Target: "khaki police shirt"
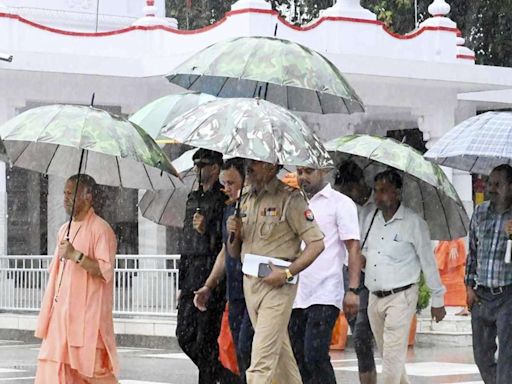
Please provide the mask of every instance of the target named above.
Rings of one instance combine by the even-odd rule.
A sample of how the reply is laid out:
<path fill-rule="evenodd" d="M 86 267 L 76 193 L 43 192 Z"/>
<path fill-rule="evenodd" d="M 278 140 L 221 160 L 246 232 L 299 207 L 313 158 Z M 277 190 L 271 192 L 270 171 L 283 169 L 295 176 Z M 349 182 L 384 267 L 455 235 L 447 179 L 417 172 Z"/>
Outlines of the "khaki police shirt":
<path fill-rule="evenodd" d="M 257 195 L 251 190 L 243 199 L 241 211 L 246 215 L 242 218 L 243 223 L 242 240 L 242 258 L 248 253 L 288 260 L 292 261 L 300 256 L 300 249 L 301 241 L 314 241 L 324 239 L 323 234 L 314 220 L 307 203 L 299 191 L 291 189 L 278 179 L 274 179 L 262 190 Z"/>

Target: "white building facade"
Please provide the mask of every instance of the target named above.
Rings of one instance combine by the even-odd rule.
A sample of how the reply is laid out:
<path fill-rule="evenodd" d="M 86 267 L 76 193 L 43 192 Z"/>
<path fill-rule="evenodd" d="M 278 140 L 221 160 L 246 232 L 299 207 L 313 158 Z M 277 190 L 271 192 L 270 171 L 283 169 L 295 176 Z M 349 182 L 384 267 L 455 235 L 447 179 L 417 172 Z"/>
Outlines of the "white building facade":
<path fill-rule="evenodd" d="M 286 22 L 263 0 L 239 0 L 217 24 L 193 31 L 181 30 L 174 19 L 165 18 L 164 0 L 121 0 L 113 2 L 93 0 L 46 0 L 42 10 L 40 0 L 0 0 L 0 53 L 13 56 L 12 62 L 0 61 L 0 124 L 32 106 L 57 103 L 88 104 L 94 91 L 97 105 L 128 116 L 148 102 L 166 94 L 180 92 L 179 88 L 168 83 L 163 75 L 205 46 L 236 36 L 263 35 L 288 39 L 312 48 L 329 58 L 341 71 L 362 99 L 367 113 L 350 115 L 301 115 L 324 140 L 352 132 L 385 135 L 390 131 L 418 128 L 428 146 L 459 122 L 482 110 L 511 107 L 512 103 L 512 68 L 475 65 L 475 54 L 464 46 L 464 40 L 456 25 L 449 17 L 449 5 L 443 0 L 434 0 L 429 8 L 431 16 L 414 31 L 405 35 L 391 34 L 370 10 L 362 8 L 359 0 L 340 0 L 308 25 L 297 27 Z M 43 225 L 48 240 L 37 239 L 26 249 L 30 252 L 54 251 L 56 229 L 65 220 L 61 202 L 62 180 L 51 177 L 46 181 L 31 174 L 17 181 L 23 185 L 29 180 L 37 185 L 28 195 L 32 202 L 25 210 L 33 214 L 25 224 L 35 231 Z M 137 233 L 135 254 L 164 254 L 169 251 L 165 229 L 138 216 L 135 195 L 115 192 L 135 208 L 110 213 L 120 223 L 136 223 L 132 233 Z M 15 197 L 8 194 L 20 193 L 23 188 L 10 185 L 11 170 L 0 163 L 0 253 L 9 255 L 12 238 L 26 246 L 27 237 L 9 229 L 9 213 Z M 468 210 L 472 210 L 471 176 L 463 172 L 447 170 Z M 44 190 L 48 197 L 38 200 L 39 187 Z"/>

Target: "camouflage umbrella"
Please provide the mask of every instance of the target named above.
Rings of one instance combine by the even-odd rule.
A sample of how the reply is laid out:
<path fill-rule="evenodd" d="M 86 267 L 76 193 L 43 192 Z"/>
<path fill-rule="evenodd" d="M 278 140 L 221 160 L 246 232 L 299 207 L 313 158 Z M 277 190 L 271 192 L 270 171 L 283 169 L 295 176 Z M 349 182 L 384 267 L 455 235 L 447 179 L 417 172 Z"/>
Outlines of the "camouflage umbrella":
<path fill-rule="evenodd" d="M 165 96 L 151 102 L 143 107 L 131 116 L 129 120 L 144 129 L 153 139 L 157 139 L 162 128 L 169 123 L 175 118 L 180 116 L 197 106 L 216 99 L 214 96 L 197 92 L 191 93 L 184 93 Z"/>
<path fill-rule="evenodd" d="M 197 184 L 196 173 L 192 171 L 194 164 L 192 158 L 197 149 L 192 149 L 185 152 L 177 158 L 171 157 L 173 164 L 182 177 L 183 183 L 174 189 L 170 190 L 146 191 L 143 196 L 138 205 L 142 216 L 158 224 L 172 227 L 183 228 L 183 224 L 185 216 L 186 201 L 189 194 Z M 174 144 L 169 144 L 164 147 L 164 151 L 174 146 Z"/>
<path fill-rule="evenodd" d="M 276 164 L 308 167 L 313 168 L 327 168 L 333 166 L 331 158 L 318 138 L 307 126 L 302 120 L 284 108 L 263 100 L 243 98 L 219 99 L 202 105 L 195 108 L 171 123 L 162 130 L 161 135 L 187 145 L 218 151 L 226 156 L 247 158 Z"/>
<path fill-rule="evenodd" d="M 376 137 L 367 135 L 348 135 L 330 141 L 324 145 L 333 155 L 334 160 L 338 165 L 344 160 L 350 159 L 357 163 L 365 172 L 365 177 L 369 185 L 373 185 L 373 177 L 378 173 L 391 167 L 399 171 L 403 177 L 402 202 L 423 217 L 428 223 L 432 239 L 439 240 L 449 240 L 462 237 L 467 234 L 469 219 L 464 207 L 457 193 L 441 168 L 437 165 L 423 158 L 422 154 L 408 145 L 389 138 Z"/>
<path fill-rule="evenodd" d="M 90 174 L 99 184 L 141 189 L 159 189 L 174 188 L 174 181 L 171 175 L 179 176 L 177 172 L 155 142 L 143 129 L 119 116 L 111 114 L 103 110 L 85 106 L 59 105 L 51 105 L 31 109 L 19 115 L 0 126 L 0 137 L 3 141 L 10 161 L 12 165 L 44 173 L 67 177 L 80 172 Z M 79 167 L 82 158 L 83 166 Z"/>
<path fill-rule="evenodd" d="M 254 37 L 240 37 L 214 44 L 197 53 L 167 75 L 169 81 L 184 88 L 221 97 L 259 97 L 285 107 L 289 110 L 327 114 L 332 113 L 348 113 L 365 111 L 362 102 L 334 64 L 317 52 L 291 41 L 268 37 L 252 36 Z"/>

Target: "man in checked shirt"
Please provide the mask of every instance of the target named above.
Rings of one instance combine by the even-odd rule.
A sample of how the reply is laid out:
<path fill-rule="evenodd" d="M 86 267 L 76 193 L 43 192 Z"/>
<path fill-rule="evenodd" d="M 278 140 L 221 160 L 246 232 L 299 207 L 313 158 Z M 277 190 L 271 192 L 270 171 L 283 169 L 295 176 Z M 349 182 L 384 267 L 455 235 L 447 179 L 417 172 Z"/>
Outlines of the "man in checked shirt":
<path fill-rule="evenodd" d="M 487 188 L 489 199 L 476 207 L 471 220 L 469 238 L 469 251 L 466 268 L 465 283 L 467 287 L 467 303 L 472 315 L 473 350 L 475 360 L 485 384 L 504 384 L 512 382 L 512 264 L 504 262 L 505 258 L 507 240 L 512 234 L 512 167 L 504 164 L 494 168 L 489 177 Z M 498 359 L 494 356 L 497 349 L 496 337 L 498 338 L 499 348 Z"/>

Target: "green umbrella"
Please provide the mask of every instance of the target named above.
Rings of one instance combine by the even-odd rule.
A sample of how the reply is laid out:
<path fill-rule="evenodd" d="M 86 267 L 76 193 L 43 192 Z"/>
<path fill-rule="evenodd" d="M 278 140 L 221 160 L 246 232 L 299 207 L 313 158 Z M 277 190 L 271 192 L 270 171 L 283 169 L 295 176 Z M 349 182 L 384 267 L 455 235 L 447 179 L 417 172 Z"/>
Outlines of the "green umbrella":
<path fill-rule="evenodd" d="M 389 138 L 378 137 L 366 135 L 348 135 L 330 141 L 324 145 L 331 153 L 337 166 L 344 160 L 353 160 L 364 170 L 367 181 L 372 185 L 374 176 L 390 167 L 400 171 L 403 177 L 402 202 L 422 216 L 428 223 L 432 239 L 441 240 L 448 240 L 462 237 L 467 234 L 469 220 L 464 207 L 455 189 L 439 166 L 423 158 L 422 154 L 408 145 Z"/>
<path fill-rule="evenodd" d="M 140 109 L 129 118 L 129 120 L 144 129 L 153 139 L 158 139 L 161 129 L 175 118 L 180 116 L 197 106 L 216 99 L 214 96 L 197 92 L 188 93 L 174 94 L 162 97 L 151 102 Z"/>
<path fill-rule="evenodd" d="M 6 149 L 11 165 L 44 173 L 67 177 L 77 173 L 86 173 L 93 177 L 99 184 L 142 189 L 159 189 L 174 188 L 174 181 L 171 175 L 179 176 L 177 172 L 156 143 L 143 129 L 121 117 L 93 107 L 65 105 L 51 105 L 31 109 L 19 115 L 0 126 L 0 136 Z M 82 158 L 83 167 L 78 167 Z"/>
<path fill-rule="evenodd" d="M 258 97 L 285 107 L 289 110 L 318 113 L 348 113 L 364 111 L 362 102 L 334 64 L 319 53 L 299 44 L 286 40 L 268 37 L 253 36 L 251 37 L 240 37 L 214 44 L 202 50 L 177 67 L 167 75 L 169 81 L 187 89 L 222 97 Z"/>
<path fill-rule="evenodd" d="M 301 166 L 313 168 L 327 168 L 333 165 L 331 158 L 318 138 L 301 119 L 282 107 L 263 100 L 242 98 L 219 99 L 199 106 L 172 122 L 162 130 L 161 135 L 187 145 L 217 151 L 229 157 L 239 157 L 267 162 L 275 164 Z"/>

